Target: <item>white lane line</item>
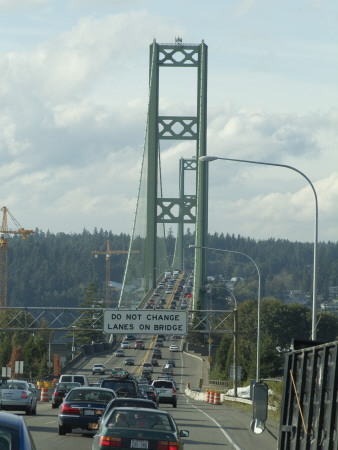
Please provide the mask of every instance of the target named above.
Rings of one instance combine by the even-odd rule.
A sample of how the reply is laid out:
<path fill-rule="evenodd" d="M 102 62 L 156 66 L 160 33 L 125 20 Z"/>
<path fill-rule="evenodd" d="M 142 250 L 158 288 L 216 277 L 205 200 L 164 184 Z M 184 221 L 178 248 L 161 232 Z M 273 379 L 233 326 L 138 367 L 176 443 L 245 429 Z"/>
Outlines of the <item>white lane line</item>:
<path fill-rule="evenodd" d="M 202 413 L 212 421 L 220 430 L 235 450 L 244 450 L 235 443 L 230 436 L 218 422 L 213 418 L 205 412 L 196 406 L 189 402 L 189 401 L 186 397 L 186 402 L 191 406 L 193 407 Z"/>

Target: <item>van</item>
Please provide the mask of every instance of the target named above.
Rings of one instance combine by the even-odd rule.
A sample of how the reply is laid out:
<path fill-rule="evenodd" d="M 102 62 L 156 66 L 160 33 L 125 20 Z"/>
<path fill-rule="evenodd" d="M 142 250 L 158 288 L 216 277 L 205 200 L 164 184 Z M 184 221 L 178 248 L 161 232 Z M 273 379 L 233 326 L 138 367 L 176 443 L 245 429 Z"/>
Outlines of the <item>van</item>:
<path fill-rule="evenodd" d="M 63 374 L 60 376 L 59 383 L 64 382 L 76 382 L 80 383 L 83 386 L 89 386 L 89 382 L 87 377 L 86 375 L 78 374 L 71 374 L 73 375 L 67 374 Z"/>

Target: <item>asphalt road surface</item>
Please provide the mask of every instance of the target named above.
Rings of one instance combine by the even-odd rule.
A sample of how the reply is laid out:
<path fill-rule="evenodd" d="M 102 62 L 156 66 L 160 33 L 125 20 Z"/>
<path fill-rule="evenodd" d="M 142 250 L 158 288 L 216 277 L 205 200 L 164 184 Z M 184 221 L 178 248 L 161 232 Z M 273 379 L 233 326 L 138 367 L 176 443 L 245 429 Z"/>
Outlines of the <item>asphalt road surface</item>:
<path fill-rule="evenodd" d="M 184 395 L 184 391 L 187 381 L 191 383 L 192 389 L 198 385 L 203 373 L 203 361 L 184 352 L 169 352 L 170 341 L 166 341 L 165 346 L 162 350 L 163 356 L 162 363 L 169 358 L 175 358 L 176 366 L 174 370 L 174 378 L 180 387 L 177 408 L 173 408 L 172 405 L 160 404 L 160 408 L 167 410 L 172 414 L 180 429 L 189 430 L 190 436 L 184 439 L 185 445 L 185 450 L 208 450 L 220 448 L 243 450 L 266 450 L 277 449 L 278 424 L 269 424 L 265 432 L 260 435 L 253 434 L 250 429 L 251 414 L 240 409 L 223 405 L 215 405 L 193 400 Z M 91 449 L 93 432 L 76 430 L 65 436 L 58 436 L 58 410 L 51 407 L 51 402 L 39 402 L 37 416 L 24 416 L 38 449 L 58 450 Z M 124 367 L 124 358 L 115 357 L 111 354 L 97 356 L 83 361 L 77 369 L 78 373 L 87 374 L 91 382 L 97 380 L 98 376 L 91 376 L 92 364 L 101 362 L 105 364 L 108 373 L 115 367 Z M 125 356 L 134 356 L 136 365 L 132 368 L 126 367 L 128 371 L 140 372 L 142 363 L 151 359 L 154 342 L 145 336 L 146 350 L 125 349 Z M 160 374 L 161 367 L 155 369 L 153 379 Z M 181 347 L 182 341 L 174 341 Z"/>

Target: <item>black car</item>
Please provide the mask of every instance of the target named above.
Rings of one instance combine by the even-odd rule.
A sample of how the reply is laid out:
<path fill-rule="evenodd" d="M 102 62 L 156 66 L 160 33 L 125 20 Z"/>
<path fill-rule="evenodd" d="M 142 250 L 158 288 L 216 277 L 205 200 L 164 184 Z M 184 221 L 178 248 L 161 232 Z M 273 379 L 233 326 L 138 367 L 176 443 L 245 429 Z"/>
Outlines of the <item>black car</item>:
<path fill-rule="evenodd" d="M 158 409 L 158 405 L 152 400 L 147 399 L 143 398 L 124 398 L 121 397 L 117 398 L 113 398 L 107 406 L 103 415 L 99 422 L 101 428 L 105 420 L 109 415 L 112 409 L 119 407 L 129 407 L 133 408 L 138 407 L 143 408 Z"/>
<path fill-rule="evenodd" d="M 176 367 L 175 364 L 175 360 L 173 359 L 168 359 L 166 363 L 166 364 L 170 364 L 174 367 Z"/>
<path fill-rule="evenodd" d="M 163 340 L 159 338 L 156 340 L 155 347 L 160 348 L 158 347 L 163 347 L 164 345 Z"/>
<path fill-rule="evenodd" d="M 126 371 L 122 371 L 116 374 L 113 374 L 109 377 L 102 380 L 101 384 L 101 388 L 106 388 L 110 389 L 114 391 L 117 397 L 128 397 L 141 398 L 143 394 L 141 394 L 137 383 L 133 376 Z"/>
<path fill-rule="evenodd" d="M 162 353 L 160 349 L 158 348 L 154 348 L 153 352 L 152 359 L 162 359 Z"/>
<path fill-rule="evenodd" d="M 61 382 L 56 385 L 56 386 L 54 391 L 52 395 L 52 408 L 54 409 L 58 407 L 62 403 L 64 398 L 68 392 L 72 389 L 76 387 L 80 387 L 81 385 L 80 383 L 76 382 Z"/>
<path fill-rule="evenodd" d="M 97 429 L 97 423 L 102 416 L 108 404 L 114 397 L 114 392 L 110 389 L 106 389 L 91 387 L 85 387 L 81 386 L 72 389 L 66 396 L 64 401 L 60 407 L 58 417 L 59 431 L 59 435 L 64 435 L 72 432 L 72 429 L 83 429 L 90 430 Z"/>
<path fill-rule="evenodd" d="M 146 398 L 156 403 L 158 407 L 159 403 L 159 396 L 157 392 L 154 387 L 148 384 L 140 384 L 139 386 L 142 393 L 144 394 L 145 398 Z"/>

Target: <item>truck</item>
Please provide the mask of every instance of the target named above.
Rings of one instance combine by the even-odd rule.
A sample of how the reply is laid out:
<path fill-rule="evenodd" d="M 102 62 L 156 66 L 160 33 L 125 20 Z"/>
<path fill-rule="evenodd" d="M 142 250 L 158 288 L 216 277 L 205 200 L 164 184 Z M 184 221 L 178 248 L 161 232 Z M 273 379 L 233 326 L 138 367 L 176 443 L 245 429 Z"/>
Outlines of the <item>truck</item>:
<path fill-rule="evenodd" d="M 313 341 L 293 341 L 290 352 L 285 355 L 282 398 L 278 446 L 278 450 L 290 450 L 303 448 L 308 450 L 317 449 L 332 449 L 337 448 L 338 416 L 338 366 L 337 362 L 338 356 L 338 340 L 330 343 L 320 343 Z"/>

